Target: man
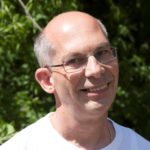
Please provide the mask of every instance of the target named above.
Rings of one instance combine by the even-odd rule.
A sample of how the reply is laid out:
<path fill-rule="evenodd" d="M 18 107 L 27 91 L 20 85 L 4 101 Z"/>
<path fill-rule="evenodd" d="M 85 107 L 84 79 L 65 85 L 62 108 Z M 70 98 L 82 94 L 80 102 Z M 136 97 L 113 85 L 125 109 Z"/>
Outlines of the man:
<path fill-rule="evenodd" d="M 145 139 L 130 129 L 121 126 L 110 119 L 108 119 L 108 111 L 115 97 L 118 79 L 118 66 L 116 49 L 110 45 L 106 30 L 102 23 L 88 14 L 81 12 L 74 11 L 60 14 L 51 20 L 38 37 L 35 43 L 35 52 L 40 65 L 40 68 L 36 70 L 35 77 L 38 82 L 45 91 L 50 94 L 54 94 L 56 103 L 56 111 L 50 113 L 35 123 L 24 129 L 6 143 L 1 146 L 1 150 L 67 150 L 145 150 L 150 150 L 150 143 Z"/>

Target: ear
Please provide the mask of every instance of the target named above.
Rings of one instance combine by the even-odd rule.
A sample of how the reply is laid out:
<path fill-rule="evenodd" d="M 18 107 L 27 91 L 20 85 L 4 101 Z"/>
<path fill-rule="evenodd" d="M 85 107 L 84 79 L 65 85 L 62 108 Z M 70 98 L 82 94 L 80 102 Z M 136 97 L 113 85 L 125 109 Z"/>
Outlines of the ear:
<path fill-rule="evenodd" d="M 46 68 L 40 68 L 36 70 L 35 74 L 35 78 L 36 80 L 40 85 L 44 91 L 48 93 L 53 94 L 55 91 L 53 80 L 51 74 L 51 72 Z"/>

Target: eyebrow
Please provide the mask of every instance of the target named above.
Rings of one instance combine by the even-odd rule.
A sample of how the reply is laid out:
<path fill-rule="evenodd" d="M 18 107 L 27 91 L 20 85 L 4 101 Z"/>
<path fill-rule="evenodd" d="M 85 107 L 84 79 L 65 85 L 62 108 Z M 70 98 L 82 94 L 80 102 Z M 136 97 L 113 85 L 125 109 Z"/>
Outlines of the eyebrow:
<path fill-rule="evenodd" d="M 96 49 L 102 48 L 109 47 L 111 46 L 109 42 L 104 42 L 106 43 L 102 43 L 98 45 Z"/>
<path fill-rule="evenodd" d="M 68 54 L 64 55 L 62 59 L 63 61 L 68 58 L 75 57 L 80 57 L 85 55 L 85 53 L 81 51 L 82 52 L 71 52 Z M 104 48 L 110 46 L 110 43 L 108 42 L 102 42 L 104 43 L 100 43 L 95 49 L 92 50 L 94 51 L 98 50 L 102 48 Z"/>
<path fill-rule="evenodd" d="M 72 52 L 66 55 L 62 58 L 63 61 L 70 58 L 74 58 L 78 57 L 85 56 L 85 54 L 81 52 Z"/>

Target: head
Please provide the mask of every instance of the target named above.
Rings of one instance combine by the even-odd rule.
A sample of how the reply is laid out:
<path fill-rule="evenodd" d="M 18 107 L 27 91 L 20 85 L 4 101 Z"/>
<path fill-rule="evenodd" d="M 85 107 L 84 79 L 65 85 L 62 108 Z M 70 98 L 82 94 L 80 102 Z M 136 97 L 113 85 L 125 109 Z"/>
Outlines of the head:
<path fill-rule="evenodd" d="M 47 65 L 48 63 L 49 65 L 52 64 L 53 53 L 56 51 L 53 49 L 52 43 L 50 43 L 50 42 L 46 36 L 43 30 L 38 36 L 35 41 L 34 46 L 34 51 L 40 67 L 43 67 Z M 102 22 L 98 19 L 96 19 L 97 22 L 102 31 L 106 38 L 108 38 L 108 34 L 106 29 Z"/>
<path fill-rule="evenodd" d="M 35 52 L 41 68 L 37 69 L 35 75 L 36 79 L 41 86 L 47 93 L 54 94 L 56 101 L 57 109 L 68 112 L 73 115 L 78 115 L 78 113 L 83 115 L 103 114 L 107 112 L 113 101 L 115 97 L 117 85 L 118 77 L 118 63 L 116 58 L 106 63 L 102 63 L 97 60 L 97 54 L 99 56 L 102 50 L 110 49 L 110 45 L 106 29 L 100 21 L 88 14 L 81 12 L 73 11 L 75 12 L 67 12 L 59 15 L 53 18 L 47 25 L 37 39 L 35 43 Z M 54 65 L 63 64 L 73 59 L 74 62 L 79 60 L 78 58 L 84 58 L 79 61 L 85 60 L 86 64 L 81 70 L 68 72 L 61 66 L 57 67 L 43 67 L 46 66 L 50 66 Z M 106 51 L 103 51 L 104 55 L 103 60 L 109 56 L 105 54 Z"/>

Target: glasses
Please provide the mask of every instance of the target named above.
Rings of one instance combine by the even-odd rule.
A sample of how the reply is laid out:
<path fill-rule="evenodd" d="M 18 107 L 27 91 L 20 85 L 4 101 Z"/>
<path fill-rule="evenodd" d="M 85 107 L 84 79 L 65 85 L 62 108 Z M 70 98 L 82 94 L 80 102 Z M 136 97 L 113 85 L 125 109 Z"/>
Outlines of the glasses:
<path fill-rule="evenodd" d="M 111 46 L 104 48 L 100 48 L 93 53 L 93 55 L 86 56 L 84 55 L 78 56 L 74 56 L 70 58 L 69 57 L 66 61 L 65 59 L 62 64 L 48 66 L 44 66 L 49 68 L 56 67 L 63 67 L 66 72 L 68 73 L 72 73 L 81 71 L 85 69 L 88 61 L 89 56 L 94 56 L 97 61 L 102 64 L 107 64 L 111 62 L 117 58 L 117 51 L 115 47 L 111 47 Z"/>

